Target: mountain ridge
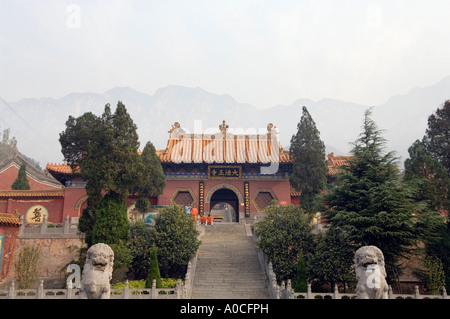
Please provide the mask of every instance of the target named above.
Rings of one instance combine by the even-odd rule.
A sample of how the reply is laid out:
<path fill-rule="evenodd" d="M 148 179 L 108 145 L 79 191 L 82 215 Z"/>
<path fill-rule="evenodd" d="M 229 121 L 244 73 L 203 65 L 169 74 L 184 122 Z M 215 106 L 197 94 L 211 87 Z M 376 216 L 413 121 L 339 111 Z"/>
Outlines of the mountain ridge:
<path fill-rule="evenodd" d="M 119 100 L 123 102 L 138 128 L 141 147 L 149 140 L 158 148 L 165 148 L 169 136 L 168 131 L 175 121 L 180 122 L 183 128 L 190 132 L 199 131 L 218 131 L 218 127 L 224 119 L 231 128 L 264 130 L 270 121 L 279 129 L 281 145 L 287 147 L 301 117 L 301 107 L 306 106 L 314 120 L 328 149 L 342 153 L 338 155 L 347 155 L 350 150 L 350 143 L 357 139 L 361 129 L 364 111 L 372 106 L 326 98 L 316 101 L 306 98 L 299 98 L 287 106 L 279 104 L 269 108 L 259 109 L 251 104 L 238 102 L 232 95 L 211 93 L 199 87 L 189 87 L 178 85 L 168 85 L 157 89 L 152 96 L 127 86 L 117 87 L 106 90 L 102 93 L 84 92 L 72 92 L 60 98 L 28 98 L 13 102 L 0 101 L 1 129 L 11 128 L 11 135 L 17 138 L 19 151 L 37 160 L 43 167 L 50 162 L 62 162 L 63 158 L 60 150 L 59 135 L 65 128 L 65 123 L 70 115 L 77 117 L 88 111 L 100 116 L 106 103 L 110 103 L 113 110 Z M 391 96 L 383 105 L 373 106 L 373 116 L 379 128 L 386 129 L 387 151 L 395 150 L 402 160 L 408 157 L 407 148 L 417 139 L 421 139 L 427 126 L 427 118 L 450 97 L 450 75 L 435 84 L 422 88 L 412 88 L 407 94 Z"/>

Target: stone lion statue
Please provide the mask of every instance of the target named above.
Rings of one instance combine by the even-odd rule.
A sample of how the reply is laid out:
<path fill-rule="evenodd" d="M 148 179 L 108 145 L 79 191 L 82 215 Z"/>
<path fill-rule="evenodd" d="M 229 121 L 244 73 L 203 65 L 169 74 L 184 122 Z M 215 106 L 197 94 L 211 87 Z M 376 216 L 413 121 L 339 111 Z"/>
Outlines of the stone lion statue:
<path fill-rule="evenodd" d="M 375 246 L 364 246 L 355 251 L 354 261 L 357 284 L 356 291 L 357 295 L 357 299 L 388 299 L 388 285 L 386 281 L 386 274 L 384 256 L 381 250 Z"/>
<path fill-rule="evenodd" d="M 113 250 L 107 245 L 102 243 L 98 243 L 90 247 L 87 252 L 86 261 L 83 269 L 79 295 L 79 299 L 110 299 L 110 281 L 112 277 L 114 254 Z"/>

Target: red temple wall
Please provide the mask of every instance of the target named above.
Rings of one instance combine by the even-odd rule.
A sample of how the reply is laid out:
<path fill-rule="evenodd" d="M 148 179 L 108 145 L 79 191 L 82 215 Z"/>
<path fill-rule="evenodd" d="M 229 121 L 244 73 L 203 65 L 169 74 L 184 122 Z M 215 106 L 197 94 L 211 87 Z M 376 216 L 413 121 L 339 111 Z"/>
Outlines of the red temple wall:
<path fill-rule="evenodd" d="M 63 214 L 64 198 L 60 197 L 61 198 L 37 199 L 10 199 L 9 206 L 7 203 L 7 210 L 3 210 L 3 212 L 12 214 L 16 212 L 23 216 L 24 216 L 24 221 L 28 210 L 36 205 L 40 205 L 44 207 L 48 212 L 48 222 L 59 223 L 63 223 Z"/>
<path fill-rule="evenodd" d="M 19 170 L 15 165 L 11 165 L 10 167 L 5 170 L 1 173 L 0 184 L 0 190 L 11 190 L 11 186 L 16 179 L 17 179 Z M 50 185 L 39 182 L 28 176 L 27 177 L 28 181 L 30 185 L 30 190 L 53 190 L 58 189 L 60 188 Z"/>
<path fill-rule="evenodd" d="M 238 195 L 243 201 L 244 197 L 244 180 L 166 180 L 166 187 L 162 195 L 158 196 L 158 205 L 171 205 L 177 191 L 184 190 L 189 190 L 194 195 L 195 205 L 198 209 L 199 195 L 199 182 L 204 181 L 204 207 L 205 213 L 211 209 L 207 198 L 216 190 L 220 189 L 222 184 L 225 187 L 232 185 L 231 189 L 236 192 L 236 189 L 239 193 Z M 257 207 L 254 204 L 254 200 L 255 196 L 258 192 L 271 190 L 275 195 L 279 202 L 285 201 L 287 204 L 291 203 L 290 190 L 290 185 L 288 180 L 276 180 L 272 181 L 268 180 L 249 180 L 250 213 L 254 213 L 258 211 Z M 244 212 L 244 207 L 243 202 L 240 202 L 239 208 L 239 212 Z"/>

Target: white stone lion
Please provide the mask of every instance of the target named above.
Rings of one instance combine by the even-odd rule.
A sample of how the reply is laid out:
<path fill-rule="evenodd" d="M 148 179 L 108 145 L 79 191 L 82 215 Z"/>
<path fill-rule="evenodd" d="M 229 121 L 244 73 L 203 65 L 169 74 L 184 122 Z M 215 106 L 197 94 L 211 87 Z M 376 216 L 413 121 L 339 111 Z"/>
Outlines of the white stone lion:
<path fill-rule="evenodd" d="M 389 287 L 386 281 L 386 274 L 384 256 L 381 250 L 375 246 L 364 246 L 355 251 L 354 261 L 356 277 L 358 282 L 356 287 L 357 299 L 388 299 L 388 293 Z"/>
<path fill-rule="evenodd" d="M 110 281 L 112 277 L 114 254 L 113 250 L 107 245 L 102 243 L 98 243 L 90 247 L 87 252 L 86 261 L 83 269 L 79 295 L 79 299 L 110 299 Z"/>

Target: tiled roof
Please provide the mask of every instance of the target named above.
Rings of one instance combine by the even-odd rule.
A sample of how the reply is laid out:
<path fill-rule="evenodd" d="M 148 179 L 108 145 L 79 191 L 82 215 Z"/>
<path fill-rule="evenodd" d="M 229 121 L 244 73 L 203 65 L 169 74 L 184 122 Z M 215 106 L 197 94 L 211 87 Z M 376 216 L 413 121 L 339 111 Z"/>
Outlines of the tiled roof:
<path fill-rule="evenodd" d="M 19 217 L 13 214 L 0 214 L 0 224 L 12 226 L 19 226 L 21 225 Z"/>
<path fill-rule="evenodd" d="M 11 165 L 15 165 L 16 167 L 20 168 L 22 164 L 26 164 L 26 172 L 28 176 L 39 182 L 53 187 L 61 188 L 64 186 L 55 179 L 52 175 L 45 171 L 40 170 L 35 167 L 31 165 L 19 155 L 15 156 L 7 159 L 0 163 L 0 173 L 10 167 Z"/>
<path fill-rule="evenodd" d="M 75 168 L 73 171 L 72 169 L 69 165 L 65 164 L 62 164 L 48 163 L 46 167 L 46 171 L 51 171 L 59 173 L 68 174 L 79 173 L 79 168 Z"/>
<path fill-rule="evenodd" d="M 254 163 L 261 164 L 279 161 L 281 163 L 290 163 L 289 152 L 282 149 L 277 139 L 270 139 L 269 134 L 253 135 L 239 135 L 218 133 L 216 134 L 181 134 L 174 138 L 169 139 L 166 149 L 157 151 L 162 163 L 228 163 L 232 164 L 247 163 Z M 273 141 L 277 144 L 272 145 Z"/>
<path fill-rule="evenodd" d="M 32 198 L 37 198 L 60 197 L 64 197 L 64 190 L 62 189 L 60 190 L 47 190 L 39 191 L 41 190 L 36 191 L 30 190 L 22 190 L 0 191 L 0 198 L 17 198 L 21 197 Z"/>
<path fill-rule="evenodd" d="M 334 152 L 328 154 L 328 174 L 333 175 L 339 172 L 340 172 L 340 166 L 345 166 L 349 165 L 348 162 L 353 156 L 334 156 Z"/>

